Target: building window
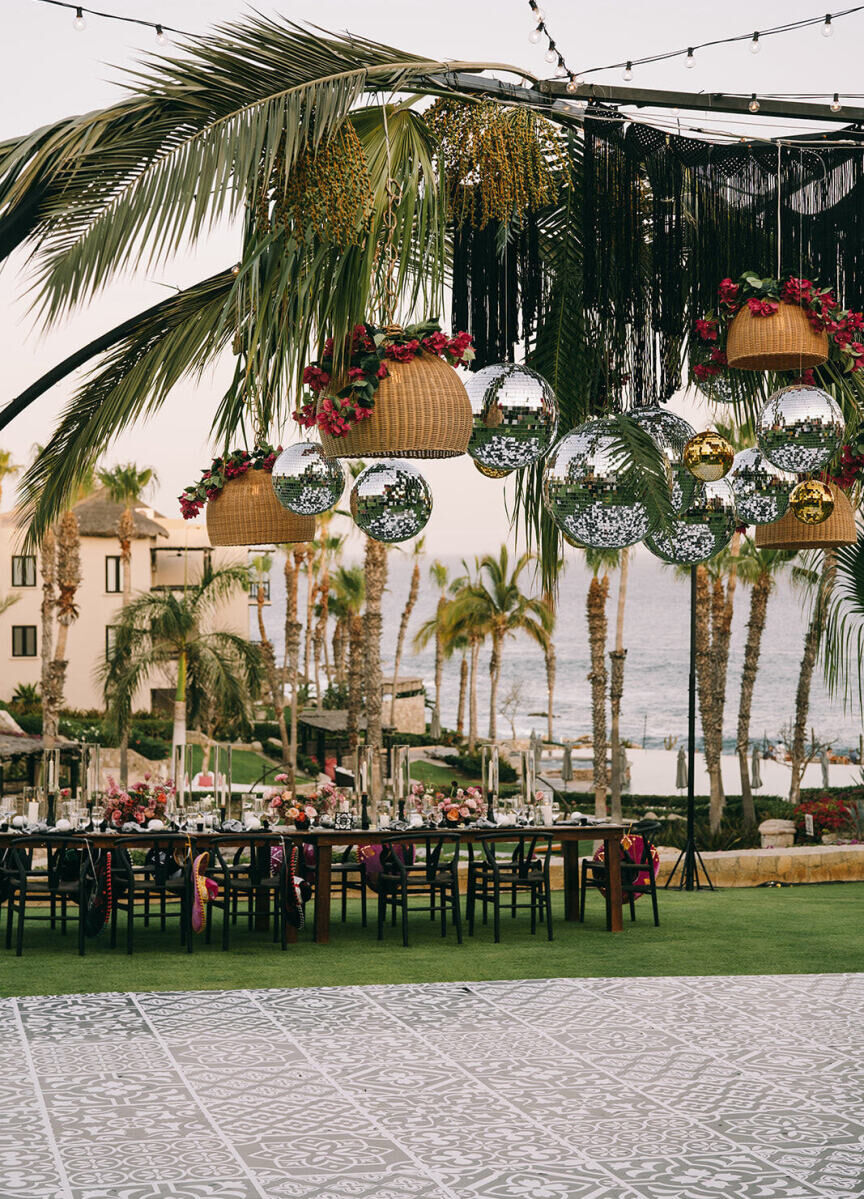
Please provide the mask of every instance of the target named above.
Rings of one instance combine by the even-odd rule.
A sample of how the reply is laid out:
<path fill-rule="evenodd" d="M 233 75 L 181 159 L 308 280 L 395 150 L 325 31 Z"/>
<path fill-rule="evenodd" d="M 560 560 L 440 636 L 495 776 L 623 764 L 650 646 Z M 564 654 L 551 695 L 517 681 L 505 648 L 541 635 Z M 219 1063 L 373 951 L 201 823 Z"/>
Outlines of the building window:
<path fill-rule="evenodd" d="M 37 626 L 12 626 L 12 656 L 17 657 L 35 657 L 37 653 Z"/>
<path fill-rule="evenodd" d="M 12 557 L 12 587 L 36 587 L 36 559 L 34 555 L 20 555 Z"/>
<path fill-rule="evenodd" d="M 107 593 L 119 593 L 123 590 L 122 571 L 122 560 L 120 556 L 106 556 L 105 561 L 105 589 Z"/>
<path fill-rule="evenodd" d="M 105 627 L 105 650 L 106 658 L 112 654 L 116 643 L 116 626 L 110 625 Z"/>
<path fill-rule="evenodd" d="M 251 602 L 257 602 L 259 587 L 263 589 L 263 597 L 265 602 L 270 602 L 271 597 L 270 592 L 270 578 L 259 581 L 255 580 L 251 581 L 249 587 L 249 597 Z"/>

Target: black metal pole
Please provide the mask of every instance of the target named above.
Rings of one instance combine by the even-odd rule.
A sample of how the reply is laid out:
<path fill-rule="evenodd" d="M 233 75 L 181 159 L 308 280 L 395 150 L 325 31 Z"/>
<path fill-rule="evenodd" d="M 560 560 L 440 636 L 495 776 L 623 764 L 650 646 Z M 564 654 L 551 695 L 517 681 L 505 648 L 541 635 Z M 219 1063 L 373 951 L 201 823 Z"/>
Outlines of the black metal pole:
<path fill-rule="evenodd" d="M 696 618 L 697 596 L 697 566 L 690 565 L 690 627 L 688 697 L 688 780 L 687 803 L 687 837 L 684 864 L 684 884 L 687 891 L 693 891 L 695 875 L 695 827 L 695 797 L 694 799 L 696 696 Z"/>

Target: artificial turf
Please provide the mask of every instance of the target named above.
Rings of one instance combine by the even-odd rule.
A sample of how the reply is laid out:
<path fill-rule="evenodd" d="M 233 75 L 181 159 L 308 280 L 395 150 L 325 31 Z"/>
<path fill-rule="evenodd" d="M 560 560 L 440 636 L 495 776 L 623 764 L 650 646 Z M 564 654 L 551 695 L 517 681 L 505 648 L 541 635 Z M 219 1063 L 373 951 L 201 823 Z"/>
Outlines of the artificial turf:
<path fill-rule="evenodd" d="M 635 925 L 626 918 L 622 934 L 606 934 L 602 898 L 589 894 L 585 925 L 563 922 L 560 894 L 555 896 L 555 939 L 550 944 L 541 930 L 532 938 L 523 912 L 515 922 L 504 916 L 501 943 L 494 944 L 491 923 L 458 946 L 452 932 L 442 941 L 438 925 L 419 912 L 410 918 L 411 947 L 403 949 L 398 930 L 388 926 L 382 943 L 377 942 L 372 898 L 369 928 L 360 927 L 358 902 L 349 903 L 349 921 L 341 925 L 335 896 L 330 944 L 315 945 L 308 927 L 284 953 L 262 932 L 250 933 L 242 920 L 233 932 L 230 952 L 219 948 L 218 919 L 214 921 L 214 942 L 208 947 L 198 935 L 191 956 L 181 949 L 175 921 L 165 933 L 136 921 L 135 956 L 125 955 L 121 933 L 117 949 L 110 949 L 106 932 L 88 943 L 86 957 L 77 956 L 73 930 L 65 938 L 45 925 L 28 924 L 22 958 L 0 947 L 0 996 L 121 991 L 227 989 L 528 978 L 848 972 L 864 970 L 864 883 L 823 884 L 773 889 L 734 889 L 686 894 L 675 891 L 661 892 L 659 929 L 653 926 L 646 900 L 639 901 Z"/>

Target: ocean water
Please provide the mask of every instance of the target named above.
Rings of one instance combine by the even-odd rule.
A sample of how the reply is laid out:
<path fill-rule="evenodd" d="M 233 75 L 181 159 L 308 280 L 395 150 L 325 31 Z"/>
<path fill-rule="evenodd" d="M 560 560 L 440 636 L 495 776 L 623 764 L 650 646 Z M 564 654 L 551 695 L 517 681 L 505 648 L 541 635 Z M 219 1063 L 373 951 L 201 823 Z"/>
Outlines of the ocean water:
<path fill-rule="evenodd" d="M 622 736 L 650 748 L 662 747 L 666 738 L 678 737 L 678 744 L 686 743 L 689 633 L 689 583 L 639 547 L 631 559 L 625 618 L 624 644 L 627 649 L 621 719 Z M 751 736 L 775 742 L 794 717 L 794 699 L 807 619 L 807 599 L 781 578 L 771 596 L 753 702 Z M 557 678 L 554 708 L 556 737 L 574 738 L 591 731 L 588 645 L 585 606 L 590 575 L 579 555 L 571 554 L 560 582 L 556 643 Z M 528 735 L 532 728 L 545 733 L 546 692 L 543 654 L 528 638 L 521 634 L 505 644 L 498 701 L 516 681 L 521 683 L 521 701 L 515 720 L 516 735 Z M 817 667 L 811 694 L 809 723 L 820 739 L 832 742 L 837 750 L 857 748 L 863 728 L 860 713 L 829 699 Z M 734 747 L 743 653 L 749 609 L 749 590 L 739 583 L 736 596 L 724 718 L 724 744 L 728 751 Z M 399 621 L 408 592 L 412 563 L 409 555 L 395 551 L 389 555 L 388 589 L 384 601 L 383 657 L 385 674 L 392 666 Z M 411 620 L 401 674 L 423 676 L 431 702 L 434 692 L 434 647 L 415 655 L 410 643 L 421 624 L 434 613 L 438 598 L 424 561 L 420 596 Z M 284 580 L 280 556 L 275 555 L 271 585 L 272 604 L 266 614 L 267 626 L 279 656 L 284 644 Z M 445 663 L 441 718 L 446 727 L 455 727 L 458 698 L 459 658 Z M 485 735 L 489 722 L 488 648 L 481 653 L 478 704 L 480 733 Z M 610 644 L 614 629 L 618 582 L 617 572 L 611 572 L 608 608 Z M 509 736 L 509 721 L 498 712 L 498 736 Z M 454 577 L 462 571 L 460 559 L 444 560 Z"/>

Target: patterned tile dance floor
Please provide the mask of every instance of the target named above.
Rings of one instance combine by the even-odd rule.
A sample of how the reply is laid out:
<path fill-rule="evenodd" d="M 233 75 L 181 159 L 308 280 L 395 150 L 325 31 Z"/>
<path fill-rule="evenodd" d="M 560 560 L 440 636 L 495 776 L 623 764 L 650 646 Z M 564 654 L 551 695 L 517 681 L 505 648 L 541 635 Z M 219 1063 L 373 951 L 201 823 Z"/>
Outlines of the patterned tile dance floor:
<path fill-rule="evenodd" d="M 73 996 L 0 1001 L 0 1199 L 663 1199 L 787 1199 L 816 1196 L 845 1199 L 864 1196 L 864 1044 L 861 1033 L 864 975 L 802 976 L 565 980 L 224 992 Z"/>

